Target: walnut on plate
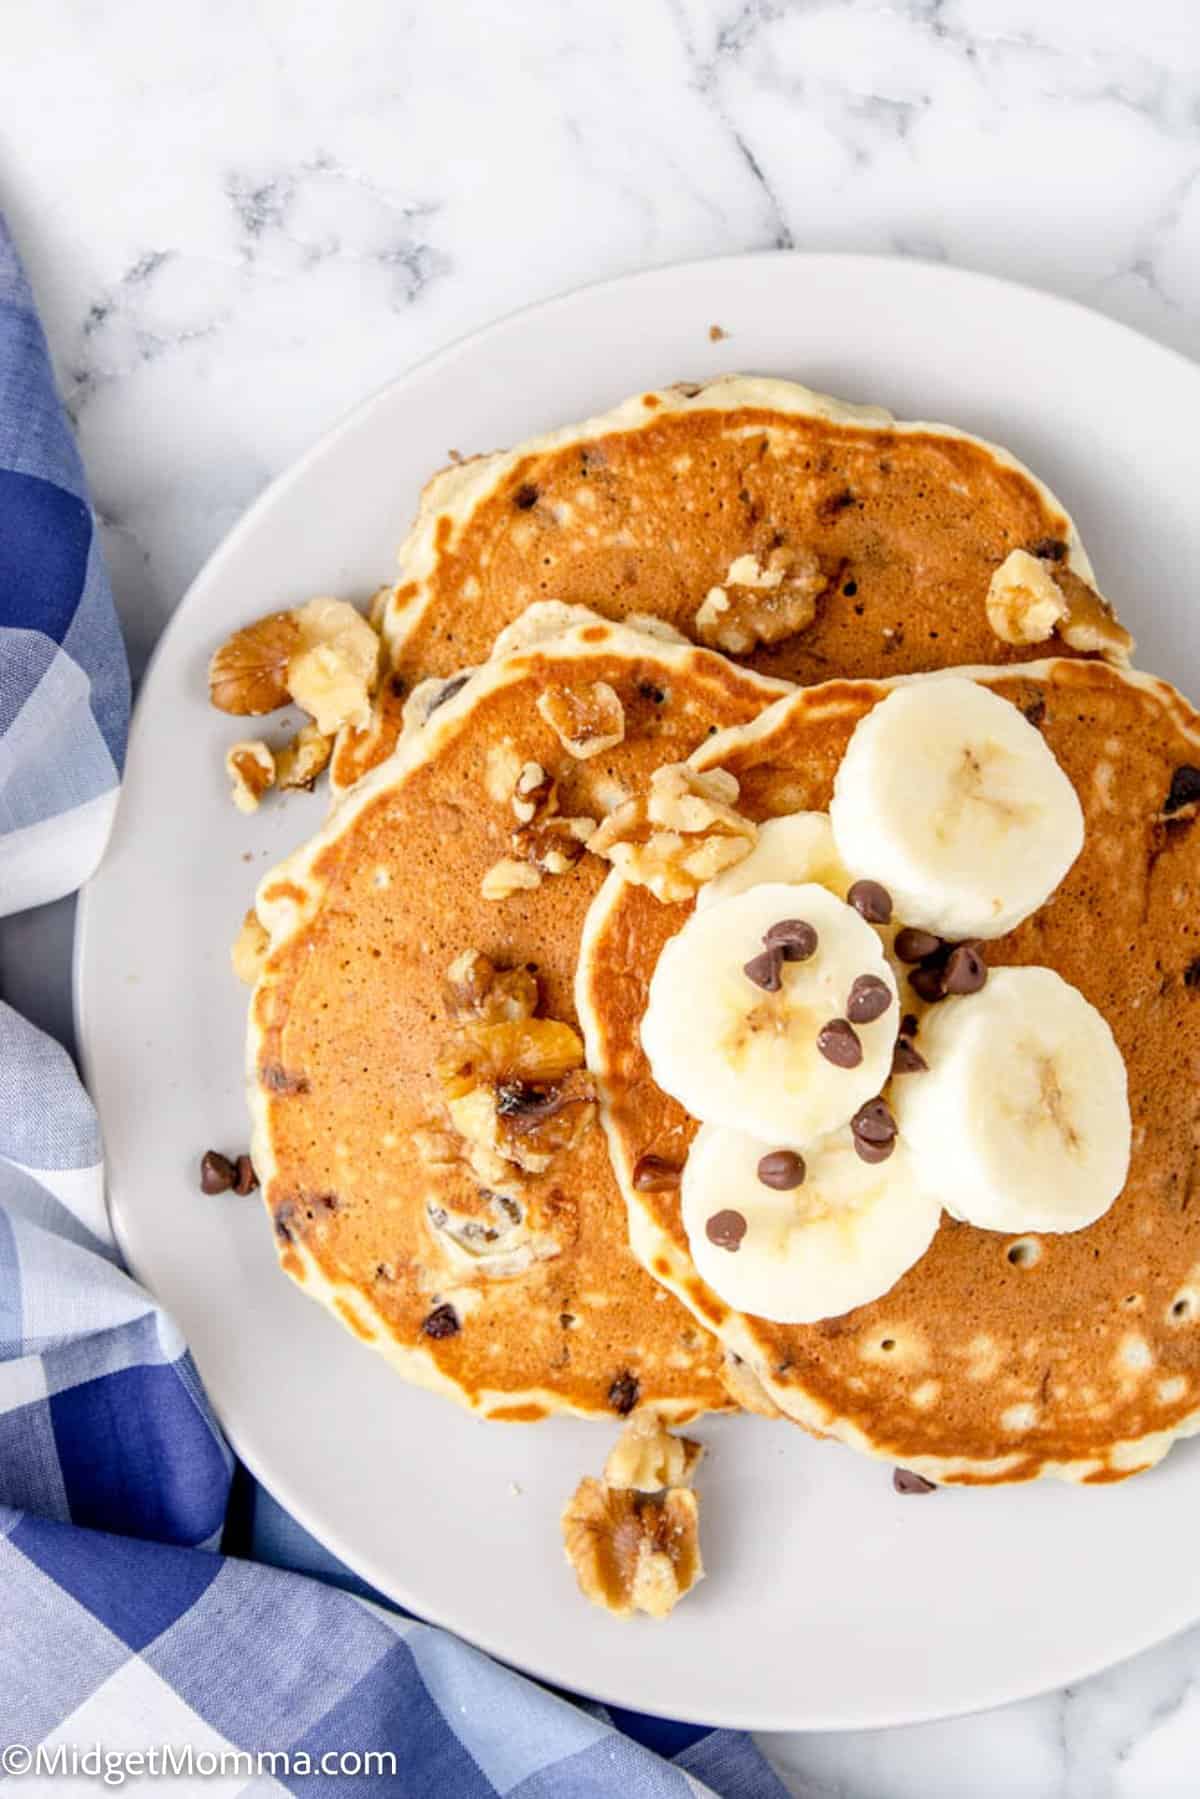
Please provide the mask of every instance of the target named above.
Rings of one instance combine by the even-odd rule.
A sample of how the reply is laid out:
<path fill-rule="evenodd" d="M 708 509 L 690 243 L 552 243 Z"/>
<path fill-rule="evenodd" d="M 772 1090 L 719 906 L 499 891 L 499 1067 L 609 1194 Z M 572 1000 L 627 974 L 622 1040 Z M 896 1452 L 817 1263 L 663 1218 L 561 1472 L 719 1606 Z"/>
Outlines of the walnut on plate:
<path fill-rule="evenodd" d="M 628 882 L 646 886 L 660 901 L 673 902 L 692 898 L 702 884 L 749 855 L 758 835 L 754 822 L 734 810 L 739 788 L 735 777 L 720 768 L 701 774 L 686 764 L 668 764 L 654 771 L 648 792 L 624 803 L 603 820 L 588 842 L 588 849 L 611 862 Z"/>
<path fill-rule="evenodd" d="M 753 554 L 742 555 L 731 564 L 723 584 L 710 589 L 695 616 L 695 633 L 702 643 L 736 655 L 748 654 L 759 645 L 772 644 L 808 628 L 815 620 L 818 600 L 829 582 L 814 551 L 779 543 L 771 549 L 762 565 Z"/>
<path fill-rule="evenodd" d="M 987 618 L 994 633 L 1001 641 L 1020 646 L 1045 643 L 1056 633 L 1067 645 L 1083 653 L 1101 654 L 1111 661 L 1128 662 L 1134 646 L 1132 636 L 1117 622 L 1108 603 L 1065 563 L 1066 544 L 1056 543 L 1043 546 L 1051 555 L 1015 548 L 993 572 L 986 597 Z"/>
<path fill-rule="evenodd" d="M 304 789 L 311 790 L 317 778 L 327 767 L 333 751 L 334 738 L 320 731 L 316 724 L 310 721 L 275 755 L 276 785 L 282 790 Z"/>
<path fill-rule="evenodd" d="M 268 615 L 239 630 L 214 653 L 209 670 L 210 700 L 218 709 L 239 716 L 265 714 L 293 700 L 312 716 L 320 733 L 330 737 L 347 724 L 365 729 L 371 717 L 370 697 L 379 677 L 380 637 L 349 602 L 321 596 L 297 608 Z"/>
<path fill-rule="evenodd" d="M 271 938 L 252 907 L 246 913 L 241 927 L 231 947 L 231 964 L 238 979 L 250 987 L 257 983 L 269 951 Z"/>
<path fill-rule="evenodd" d="M 613 1487 L 589 1476 L 581 1482 L 562 1514 L 562 1533 L 567 1558 L 575 1570 L 581 1590 L 590 1601 L 623 1618 L 640 1611 L 658 1619 L 666 1617 L 678 1602 L 704 1575 L 699 1543 L 699 1509 L 696 1494 L 684 1488 L 671 1488 L 657 1495 Z"/>
<path fill-rule="evenodd" d="M 669 1488 L 690 1486 L 697 1466 L 704 1452 L 703 1445 L 694 1440 L 673 1435 L 653 1409 L 634 1413 L 607 1458 L 604 1469 L 604 1481 L 609 1487 L 651 1493 Z"/>
<path fill-rule="evenodd" d="M 248 814 L 257 810 L 263 796 L 276 781 L 276 765 L 273 753 L 267 744 L 260 740 L 243 740 L 232 745 L 226 752 L 225 761 L 226 771 L 232 781 L 232 796 L 235 806 L 241 811 Z"/>

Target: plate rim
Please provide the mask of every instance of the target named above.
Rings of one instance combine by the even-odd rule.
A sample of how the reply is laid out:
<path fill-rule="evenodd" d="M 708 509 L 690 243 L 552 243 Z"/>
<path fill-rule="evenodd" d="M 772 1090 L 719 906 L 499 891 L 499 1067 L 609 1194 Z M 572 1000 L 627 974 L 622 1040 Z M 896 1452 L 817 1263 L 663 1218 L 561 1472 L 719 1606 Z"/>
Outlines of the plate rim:
<path fill-rule="evenodd" d="M 415 376 L 432 374 L 520 321 L 546 317 L 576 301 L 697 276 L 718 268 L 755 270 L 784 261 L 891 281 L 898 270 L 944 285 L 1027 300 L 1102 327 L 1127 340 L 1140 356 L 1150 353 L 1177 367 L 1189 381 L 1200 375 L 1200 366 L 1179 350 L 1086 303 L 1010 277 L 925 258 L 846 251 L 768 249 L 688 258 L 573 285 L 510 309 L 459 334 L 403 367 L 337 416 L 263 487 L 224 535 L 189 582 L 158 637 L 140 677 L 130 724 L 125 761 L 135 753 L 146 709 L 141 700 L 183 622 L 276 503 Z M 1071 1661 L 1048 1680 L 1007 1684 L 966 1701 L 852 1714 L 788 1716 L 774 1708 L 742 1703 L 698 1716 L 675 1707 L 663 1710 L 598 1685 L 571 1689 L 602 1703 L 703 1726 L 774 1733 L 887 1729 L 964 1717 L 1021 1702 L 1119 1666 L 1200 1622 L 1200 1599 L 1159 1627 L 1137 1633 L 1118 1654 Z M 290 1493 L 288 1480 L 265 1471 L 255 1450 L 243 1442 L 240 1427 L 231 1427 L 210 1397 L 212 1412 L 239 1460 L 310 1535 L 362 1579 L 413 1614 L 415 1621 L 450 1631 L 498 1661 L 553 1687 L 563 1676 L 534 1658 L 515 1663 L 501 1641 L 454 1618 L 459 1607 L 416 1599 L 394 1575 L 341 1541 L 339 1526 L 316 1517 L 306 1498 Z M 93 1025 L 84 994 L 84 970 L 94 934 L 91 898 L 104 863 L 79 891 L 71 963 L 71 995 L 80 1071 L 90 1095 L 103 1033 Z M 126 1268 L 164 1310 L 125 1238 L 120 1205 L 111 1188 L 105 1163 L 105 1205 Z M 124 803 L 124 763 L 117 809 Z"/>

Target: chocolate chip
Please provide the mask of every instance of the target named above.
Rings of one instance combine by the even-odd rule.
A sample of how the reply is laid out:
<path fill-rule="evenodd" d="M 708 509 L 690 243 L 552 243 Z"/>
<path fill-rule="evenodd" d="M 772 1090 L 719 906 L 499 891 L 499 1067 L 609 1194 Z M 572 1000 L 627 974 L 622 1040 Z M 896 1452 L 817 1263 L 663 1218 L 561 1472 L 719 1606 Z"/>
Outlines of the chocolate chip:
<path fill-rule="evenodd" d="M 872 1144 L 882 1144 L 891 1142 L 897 1134 L 897 1123 L 883 1098 L 876 1098 L 867 1102 L 857 1110 L 851 1120 L 851 1129 L 854 1136 Z"/>
<path fill-rule="evenodd" d="M 852 1026 L 846 1019 L 835 1018 L 821 1027 L 816 1040 L 818 1051 L 835 1066 L 846 1069 L 857 1067 L 861 1063 L 863 1056 L 861 1041 Z"/>
<path fill-rule="evenodd" d="M 631 1412 L 637 1404 L 640 1394 L 640 1387 L 637 1378 L 628 1371 L 623 1371 L 614 1378 L 608 1391 L 608 1402 L 619 1415 L 624 1416 Z"/>
<path fill-rule="evenodd" d="M 744 965 L 743 973 L 755 985 L 766 992 L 778 992 L 782 986 L 781 973 L 783 953 L 779 948 L 771 948 L 763 951 Z"/>
<path fill-rule="evenodd" d="M 850 579 L 845 584 L 842 590 L 844 595 L 851 598 L 855 597 L 858 590 L 856 580 Z"/>
<path fill-rule="evenodd" d="M 889 1009 L 892 1002 L 892 993 L 884 981 L 877 976 L 866 974 L 856 978 L 851 987 L 847 1002 L 847 1017 L 853 1024 L 867 1024 L 879 1018 Z"/>
<path fill-rule="evenodd" d="M 665 701 L 666 695 L 663 689 L 648 681 L 642 681 L 638 683 L 637 690 L 641 697 L 656 705 L 662 705 Z"/>
<path fill-rule="evenodd" d="M 908 964 L 918 963 L 938 953 L 943 947 L 942 939 L 925 930 L 912 927 L 904 927 L 897 933 L 894 944 L 895 953 L 900 960 Z"/>
<path fill-rule="evenodd" d="M 240 1196 L 247 1196 L 260 1185 L 249 1154 L 242 1154 L 237 1157 L 235 1179 L 233 1185 L 233 1191 Z"/>
<path fill-rule="evenodd" d="M 1185 764 L 1178 767 L 1173 774 L 1169 792 L 1162 811 L 1169 815 L 1196 801 L 1200 801 L 1200 767 Z"/>
<path fill-rule="evenodd" d="M 960 944 L 951 953 L 946 963 L 942 976 L 943 991 L 947 994 L 962 995 L 978 992 L 986 983 L 988 975 L 987 966 L 982 957 L 974 947 L 968 944 Z"/>
<path fill-rule="evenodd" d="M 716 1246 L 734 1253 L 739 1249 L 747 1228 L 746 1218 L 738 1211 L 731 1209 L 724 1209 L 709 1217 L 705 1227 L 707 1238 Z"/>
<path fill-rule="evenodd" d="M 216 1150 L 208 1150 L 202 1157 L 200 1168 L 200 1185 L 203 1192 L 209 1195 L 217 1195 L 231 1190 L 238 1175 L 234 1162 Z"/>
<path fill-rule="evenodd" d="M 402 700 L 406 697 L 408 690 L 408 684 L 404 677 L 393 673 L 389 678 L 387 683 L 389 691 L 392 697 L 398 700 Z"/>
<path fill-rule="evenodd" d="M 459 1333 L 461 1326 L 457 1312 L 451 1304 L 444 1303 L 435 1307 L 422 1322 L 421 1329 L 426 1336 L 436 1340 L 452 1337 Z"/>
<path fill-rule="evenodd" d="M 788 1150 L 778 1150 L 764 1155 L 757 1163 L 757 1177 L 762 1184 L 776 1191 L 790 1191 L 802 1185 L 806 1176 L 806 1165 L 803 1158 L 796 1152 Z"/>
<path fill-rule="evenodd" d="M 1200 989 L 1200 957 L 1196 957 L 1186 969 L 1183 977 L 1185 986 L 1189 989 Z"/>
<path fill-rule="evenodd" d="M 1036 728 L 1040 729 L 1045 719 L 1047 711 L 1047 702 L 1042 696 L 1031 701 L 1021 708 L 1027 721 Z"/>
<path fill-rule="evenodd" d="M 893 911 L 893 900 L 887 889 L 878 882 L 864 879 L 854 882 L 847 894 L 848 903 L 868 922 L 874 924 L 887 924 L 891 919 Z"/>
<path fill-rule="evenodd" d="M 633 1172 L 633 1184 L 636 1190 L 643 1192 L 656 1192 L 673 1190 L 679 1187 L 682 1173 L 680 1165 L 658 1155 L 647 1153 L 638 1159 Z"/>
<path fill-rule="evenodd" d="M 276 1207 L 274 1213 L 274 1226 L 277 1237 L 286 1242 L 292 1242 L 295 1237 L 293 1222 L 296 1210 L 295 1202 L 291 1200 L 284 1200 Z"/>
<path fill-rule="evenodd" d="M 530 510 L 536 504 L 539 497 L 539 489 L 531 483 L 523 483 L 517 489 L 513 497 L 513 503 L 519 510 Z"/>
<path fill-rule="evenodd" d="M 917 1016 L 909 1011 L 902 1015 L 900 1023 L 900 1035 L 914 1039 L 920 1026 Z"/>
<path fill-rule="evenodd" d="M 1068 545 L 1064 540 L 1053 538 L 1045 538 L 1031 545 L 1028 553 L 1036 558 L 1051 561 L 1062 561 L 1068 553 Z"/>
<path fill-rule="evenodd" d="M 928 1064 L 907 1037 L 901 1036 L 894 1047 L 892 1069 L 894 1075 L 922 1073 L 928 1071 Z"/>
<path fill-rule="evenodd" d="M 893 1472 L 893 1487 L 897 1493 L 905 1496 L 926 1494 L 936 1491 L 936 1485 L 913 1471 L 897 1467 Z"/>
<path fill-rule="evenodd" d="M 908 978 L 910 984 L 919 997 L 929 1003 L 935 1003 L 945 997 L 944 978 L 944 969 L 934 964 L 925 964 L 912 970 Z"/>
<path fill-rule="evenodd" d="M 893 1154 L 896 1146 L 896 1139 L 890 1139 L 884 1142 L 877 1143 L 853 1134 L 852 1139 L 855 1152 L 862 1161 L 872 1165 L 884 1162 Z"/>
<path fill-rule="evenodd" d="M 779 950 L 785 962 L 798 962 L 810 959 L 818 947 L 818 934 L 813 926 L 805 921 L 797 919 L 782 920 L 770 927 L 762 940 L 767 950 Z"/>

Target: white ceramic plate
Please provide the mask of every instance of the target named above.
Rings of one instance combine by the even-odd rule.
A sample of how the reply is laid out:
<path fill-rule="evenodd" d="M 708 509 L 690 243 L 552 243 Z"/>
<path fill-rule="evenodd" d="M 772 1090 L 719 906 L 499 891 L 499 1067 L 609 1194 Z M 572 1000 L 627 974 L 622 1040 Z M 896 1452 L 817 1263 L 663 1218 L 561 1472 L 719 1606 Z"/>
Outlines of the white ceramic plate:
<path fill-rule="evenodd" d="M 259 1202 L 200 1196 L 195 1181 L 200 1151 L 246 1141 L 240 1072 L 245 998 L 228 971 L 228 944 L 262 872 L 319 824 L 323 798 L 296 794 L 247 821 L 230 807 L 221 767 L 232 724 L 207 707 L 205 669 L 212 647 L 256 613 L 327 591 L 364 597 L 388 575 L 423 479 L 454 449 L 482 451 L 606 408 L 639 387 L 737 369 L 798 377 L 821 390 L 966 427 L 1010 446 L 1050 482 L 1077 517 L 1102 581 L 1139 637 L 1143 663 L 1200 693 L 1200 640 L 1193 594 L 1200 553 L 1193 422 L 1200 413 L 1200 370 L 1102 317 L 1027 290 L 941 267 L 854 257 L 772 254 L 663 270 L 584 291 L 507 319 L 404 376 L 335 429 L 255 505 L 198 578 L 165 635 L 139 700 L 113 845 L 81 908 L 76 976 L 80 1034 L 107 1141 L 113 1219 L 131 1265 L 183 1325 L 217 1411 L 240 1455 L 292 1513 L 353 1568 L 406 1606 L 552 1682 L 627 1706 L 700 1721 L 767 1729 L 854 1727 L 908 1722 L 996 1704 L 1080 1677 L 1200 1618 L 1200 1567 L 1192 1550 L 1200 1491 L 1200 1444 L 1178 1448 L 1159 1472 L 1114 1488 L 944 1492 L 920 1503 L 893 1497 L 888 1467 L 747 1416 L 700 1426 L 712 1452 L 703 1472 L 705 1582 L 666 1626 L 617 1622 L 583 1602 L 559 1549 L 558 1512 L 582 1473 L 599 1471 L 613 1432 L 580 1422 L 488 1425 L 402 1383 L 280 1274 Z"/>

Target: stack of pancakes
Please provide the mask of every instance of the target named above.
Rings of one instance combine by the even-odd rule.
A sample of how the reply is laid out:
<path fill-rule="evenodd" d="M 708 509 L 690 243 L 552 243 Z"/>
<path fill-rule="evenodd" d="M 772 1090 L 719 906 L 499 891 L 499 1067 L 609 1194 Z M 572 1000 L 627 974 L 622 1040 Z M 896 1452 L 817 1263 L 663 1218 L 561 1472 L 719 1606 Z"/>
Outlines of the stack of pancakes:
<path fill-rule="evenodd" d="M 257 904 L 271 947 L 252 1000 L 248 1060 L 256 1161 L 284 1269 L 406 1375 L 496 1419 L 529 1420 L 559 1411 L 612 1418 L 648 1406 L 675 1420 L 738 1404 L 769 1411 L 945 1482 L 1117 1478 L 1153 1463 L 1200 1414 L 1200 832 L 1200 722 L 1173 689 L 1127 668 L 1130 641 L 1099 596 L 1077 530 L 1052 494 L 1006 452 L 943 426 L 907 424 L 776 381 L 730 378 L 639 395 L 607 416 L 434 476 L 378 616 L 389 667 L 368 728 L 343 732 L 333 759 L 334 808 L 318 837 L 262 882 Z M 735 1312 L 707 1288 L 690 1260 L 676 1186 L 645 1173 L 684 1157 L 695 1123 L 654 1084 L 638 1035 L 650 975 L 693 903 L 627 883 L 585 845 L 607 817 L 669 764 L 730 771 L 750 819 L 828 808 L 833 774 L 854 725 L 898 679 L 962 668 L 1026 712 L 1076 787 L 1087 821 L 1086 847 L 1050 907 L 989 949 L 989 960 L 1052 966 L 1105 1013 L 1126 1059 L 1134 1124 L 1133 1166 L 1123 1195 L 1096 1226 L 1050 1240 L 1033 1264 L 1009 1256 L 1006 1238 L 945 1219 L 928 1253 L 883 1299 L 834 1320 L 785 1327 Z M 996 571 L 1019 549 L 1051 573 L 1067 609 L 1052 635 L 1030 647 L 997 635 L 987 597 Z M 563 724 L 582 694 L 600 711 Z"/>

